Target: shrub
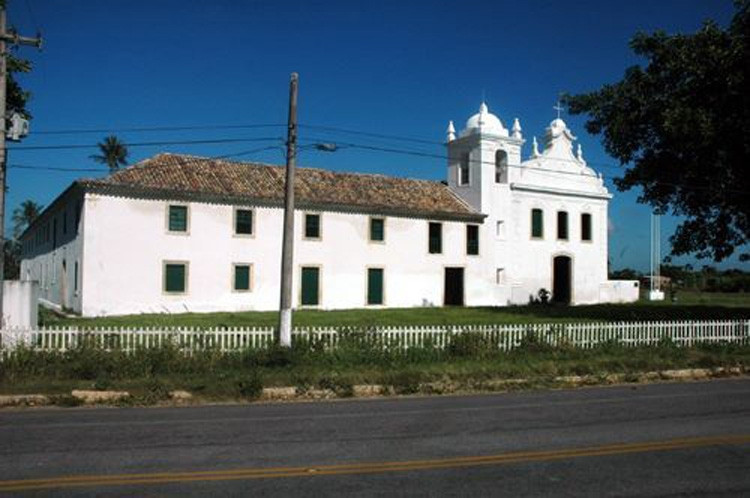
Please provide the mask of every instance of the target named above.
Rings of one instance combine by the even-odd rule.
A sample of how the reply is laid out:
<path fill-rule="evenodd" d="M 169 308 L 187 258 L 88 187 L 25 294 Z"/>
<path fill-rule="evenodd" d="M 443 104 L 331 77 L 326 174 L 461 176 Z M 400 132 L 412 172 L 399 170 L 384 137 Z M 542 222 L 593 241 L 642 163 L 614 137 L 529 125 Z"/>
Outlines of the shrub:
<path fill-rule="evenodd" d="M 236 381 L 237 391 L 241 397 L 251 399 L 258 399 L 262 394 L 264 385 L 262 376 L 258 370 L 255 369 L 244 375 Z"/>
<path fill-rule="evenodd" d="M 537 333 L 530 330 L 524 336 L 521 340 L 518 346 L 514 351 L 520 353 L 545 353 L 553 351 L 554 347 L 546 341 Z"/>
<path fill-rule="evenodd" d="M 421 384 L 425 377 L 424 373 L 418 370 L 410 369 L 406 369 L 387 373 L 384 375 L 383 384 L 390 386 L 396 394 L 413 394 L 419 392 Z"/>
<path fill-rule="evenodd" d="M 465 332 L 452 335 L 449 343 L 447 347 L 447 352 L 450 357 L 461 358 L 486 358 L 498 350 L 489 337 L 477 332 Z"/>
<path fill-rule="evenodd" d="M 351 397 L 354 393 L 354 384 L 350 378 L 342 375 L 337 372 L 321 377 L 318 381 L 318 386 L 322 389 L 328 389 L 334 392 L 337 396 L 344 397 Z"/>

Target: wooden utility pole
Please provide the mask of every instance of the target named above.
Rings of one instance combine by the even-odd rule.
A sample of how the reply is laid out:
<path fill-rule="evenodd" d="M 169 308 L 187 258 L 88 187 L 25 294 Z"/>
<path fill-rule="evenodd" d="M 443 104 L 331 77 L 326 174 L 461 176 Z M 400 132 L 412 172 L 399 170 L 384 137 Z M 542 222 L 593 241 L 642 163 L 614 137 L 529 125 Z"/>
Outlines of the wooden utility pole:
<path fill-rule="evenodd" d="M 7 44 L 35 46 L 39 48 L 42 42 L 41 37 L 31 38 L 19 36 L 16 32 L 6 32 L 6 0 L 0 0 L 0 124 L 0 243 L 0 279 L 0 327 L 5 325 L 3 306 L 4 268 L 5 260 L 5 204 L 6 170 L 7 153 L 6 144 L 6 95 L 7 73 Z"/>
<path fill-rule="evenodd" d="M 294 192 L 296 157 L 297 125 L 297 104 L 298 74 L 292 72 L 290 82 L 287 147 L 286 164 L 285 199 L 281 270 L 281 281 L 280 310 L 278 336 L 278 344 L 283 347 L 291 347 L 292 315 L 293 258 L 294 224 Z"/>

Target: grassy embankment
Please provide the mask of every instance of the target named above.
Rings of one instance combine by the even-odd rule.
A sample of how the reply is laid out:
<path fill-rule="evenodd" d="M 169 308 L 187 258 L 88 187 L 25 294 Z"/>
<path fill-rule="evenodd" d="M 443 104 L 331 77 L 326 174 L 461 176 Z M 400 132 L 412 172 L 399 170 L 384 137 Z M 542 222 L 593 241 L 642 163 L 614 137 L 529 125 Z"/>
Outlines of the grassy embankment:
<path fill-rule="evenodd" d="M 735 294 L 679 292 L 676 302 L 666 301 L 653 303 L 646 301 L 629 304 L 615 304 L 576 306 L 526 306 L 459 308 L 442 308 L 366 309 L 331 311 L 301 310 L 294 313 L 295 326 L 370 326 L 471 325 L 514 323 L 598 321 L 669 320 L 750 318 L 750 297 L 746 294 Z M 108 327 L 191 327 L 202 328 L 225 327 L 276 326 L 278 319 L 277 312 L 151 314 L 91 318 L 62 318 L 47 312 L 42 312 L 41 325 L 51 326 Z"/>
<path fill-rule="evenodd" d="M 522 387 L 550 386 L 556 376 L 622 374 L 635 380 L 639 373 L 666 369 L 750 366 L 750 345 L 720 345 L 679 348 L 666 340 L 654 347 L 627 348 L 614 342 L 589 350 L 564 347 L 552 348 L 528 336 L 521 347 L 511 352 L 499 352 L 478 335 L 470 334 L 455 337 L 446 350 L 428 346 L 401 351 L 382 351 L 355 334 L 333 351 L 325 349 L 322 344 L 297 343 L 290 351 L 275 349 L 247 351 L 225 354 L 208 350 L 186 357 L 173 347 L 144 350 L 128 355 L 84 347 L 63 353 L 23 351 L 0 364 L 0 393 L 29 393 L 64 394 L 75 388 L 127 390 L 133 394 L 131 403 L 148 404 L 165 399 L 169 390 L 185 389 L 206 400 L 234 400 L 255 398 L 264 386 L 295 386 L 299 392 L 319 388 L 331 389 L 341 396 L 350 395 L 355 384 L 378 384 L 388 386 L 395 393 L 436 392 L 435 383 L 452 384 L 454 388 L 488 390 L 500 388 L 491 380 L 504 379 L 529 379 Z M 394 310 L 302 311 L 295 314 L 297 325 L 404 325 L 523 323 L 546 321 L 598 321 L 750 318 L 750 304 L 744 295 L 696 296 L 684 294 L 678 295 L 678 302 L 562 307 L 458 308 L 398 309 Z M 215 313 L 211 314 L 147 315 L 93 319 L 64 319 L 45 314 L 44 319 L 46 325 L 109 326 L 189 326 L 193 327 L 272 326 L 276 320 L 276 313 Z M 425 383 L 434 383 L 426 392 Z"/>

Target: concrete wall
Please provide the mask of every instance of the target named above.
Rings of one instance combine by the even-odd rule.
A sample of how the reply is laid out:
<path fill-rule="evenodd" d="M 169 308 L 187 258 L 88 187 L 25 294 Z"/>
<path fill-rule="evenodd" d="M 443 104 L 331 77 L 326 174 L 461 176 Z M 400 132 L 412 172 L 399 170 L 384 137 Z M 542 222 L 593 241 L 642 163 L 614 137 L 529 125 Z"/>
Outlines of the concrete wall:
<path fill-rule="evenodd" d="M 129 199 L 87 194 L 85 202 L 85 236 L 82 275 L 83 315 L 88 316 L 150 312 L 273 310 L 278 309 L 279 295 L 282 209 L 254 207 L 254 233 L 252 237 L 234 235 L 233 206 L 189 202 L 189 234 L 170 233 L 167 229 L 167 201 Z M 384 268 L 384 298 L 386 307 L 439 306 L 443 304 L 444 266 L 465 267 L 465 303 L 471 306 L 505 304 L 500 298 L 502 290 L 495 285 L 493 269 L 485 264 L 484 257 L 492 251 L 492 241 L 480 235 L 480 256 L 466 256 L 466 223 L 443 222 L 443 254 L 428 254 L 428 220 L 386 217 L 384 243 L 369 242 L 369 215 L 321 212 L 321 240 L 305 240 L 302 236 L 304 225 L 304 212 L 297 212 L 295 219 L 295 274 L 293 294 L 296 305 L 300 302 L 300 267 L 320 266 L 320 309 L 362 308 L 366 306 L 366 276 L 368 267 Z M 166 261 L 188 262 L 188 288 L 185 294 L 171 295 L 163 292 L 163 266 Z M 252 264 L 252 291 L 235 293 L 232 288 L 232 267 L 234 263 Z"/>
<path fill-rule="evenodd" d="M 29 281 L 15 281 L 7 280 L 3 282 L 3 307 L 2 328 L 14 328 L 33 329 L 37 327 L 38 321 L 38 298 L 39 290 L 37 282 Z"/>
<path fill-rule="evenodd" d="M 610 280 L 600 286 L 600 302 L 617 303 L 623 303 L 634 302 L 638 300 L 640 288 L 638 280 L 626 281 L 627 280 L 615 281 Z"/>

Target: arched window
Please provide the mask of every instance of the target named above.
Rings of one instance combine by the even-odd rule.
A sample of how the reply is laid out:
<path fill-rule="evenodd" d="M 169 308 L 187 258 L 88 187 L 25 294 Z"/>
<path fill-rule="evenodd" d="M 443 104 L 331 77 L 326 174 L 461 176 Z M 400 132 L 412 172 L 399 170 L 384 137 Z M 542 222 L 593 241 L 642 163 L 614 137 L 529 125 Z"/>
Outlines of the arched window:
<path fill-rule="evenodd" d="M 502 150 L 498 150 L 495 155 L 495 182 L 497 183 L 504 184 L 508 182 L 508 156 L 506 151 Z"/>
<path fill-rule="evenodd" d="M 459 186 L 469 185 L 470 181 L 470 168 L 469 170 L 470 157 L 469 153 L 465 153 L 461 155 L 459 166 L 458 183 Z"/>

